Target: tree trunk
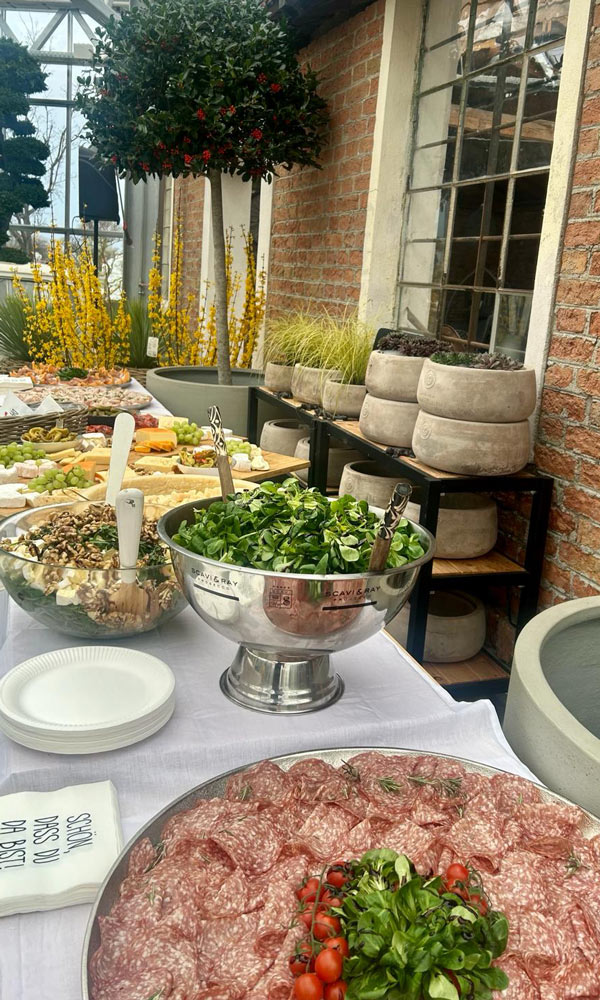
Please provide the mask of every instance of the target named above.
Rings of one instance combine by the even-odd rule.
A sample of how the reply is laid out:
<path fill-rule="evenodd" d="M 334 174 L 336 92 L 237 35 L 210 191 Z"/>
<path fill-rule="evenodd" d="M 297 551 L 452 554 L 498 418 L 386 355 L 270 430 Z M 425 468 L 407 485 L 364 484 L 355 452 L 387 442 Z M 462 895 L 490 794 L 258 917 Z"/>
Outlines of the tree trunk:
<path fill-rule="evenodd" d="M 226 270 L 225 243 L 221 175 L 220 170 L 210 169 L 209 174 L 211 193 L 212 225 L 213 237 L 216 320 L 217 354 L 218 384 L 227 385 L 232 385 L 227 307 L 227 293 Z"/>

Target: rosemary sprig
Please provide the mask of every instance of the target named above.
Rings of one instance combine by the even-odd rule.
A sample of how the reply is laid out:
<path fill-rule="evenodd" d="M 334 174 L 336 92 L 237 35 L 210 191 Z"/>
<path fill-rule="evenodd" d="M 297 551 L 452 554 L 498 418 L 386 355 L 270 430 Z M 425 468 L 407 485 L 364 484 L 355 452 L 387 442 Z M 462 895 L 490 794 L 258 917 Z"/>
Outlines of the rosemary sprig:
<path fill-rule="evenodd" d="M 355 782 L 360 782 L 360 773 L 358 769 L 347 761 L 343 761 L 342 764 L 341 771 L 346 779 Z"/>
<path fill-rule="evenodd" d="M 252 787 L 249 783 L 245 783 L 240 790 L 237 797 L 241 801 L 247 801 L 251 797 L 252 793 Z"/>
<path fill-rule="evenodd" d="M 156 855 L 152 862 L 148 865 L 144 871 L 144 874 L 150 871 L 162 860 L 165 855 L 166 847 L 164 841 L 160 841 L 155 845 L 155 849 Z"/>
<path fill-rule="evenodd" d="M 160 989 L 147 998 L 147 1000 L 162 1000 L 164 992 L 164 988 L 162 986 Z"/>
<path fill-rule="evenodd" d="M 156 890 L 154 886 L 153 885 L 149 892 L 146 893 L 146 897 L 152 906 L 154 902 L 156 897 Z"/>
<path fill-rule="evenodd" d="M 588 866 L 584 865 L 582 859 L 572 851 L 566 861 L 566 865 L 567 871 L 566 878 L 573 876 L 576 872 L 582 868 L 587 868 Z"/>
<path fill-rule="evenodd" d="M 388 777 L 377 778 L 379 784 L 384 791 L 393 794 L 401 794 L 404 790 L 404 786 L 398 783 L 393 778 Z"/>
<path fill-rule="evenodd" d="M 440 778 L 429 778 L 413 775 L 408 775 L 408 780 L 420 786 L 429 786 L 442 795 L 448 798 L 455 798 L 459 796 L 462 786 L 462 780 L 460 777 Z"/>

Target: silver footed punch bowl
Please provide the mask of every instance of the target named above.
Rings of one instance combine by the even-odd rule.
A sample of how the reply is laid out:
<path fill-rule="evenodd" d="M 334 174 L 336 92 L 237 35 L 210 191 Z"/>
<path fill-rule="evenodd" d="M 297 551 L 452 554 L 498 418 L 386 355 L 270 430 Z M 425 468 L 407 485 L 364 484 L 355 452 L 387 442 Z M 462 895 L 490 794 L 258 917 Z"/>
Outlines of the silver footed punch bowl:
<path fill-rule="evenodd" d="M 401 519 L 392 540 L 385 570 L 368 571 L 369 559 L 382 514 L 349 496 L 331 499 L 290 479 L 281 484 L 265 482 L 250 494 L 185 504 L 163 515 L 158 524 L 158 536 L 170 548 L 173 565 L 183 593 L 198 615 L 220 634 L 239 644 L 238 653 L 221 678 L 222 692 L 239 705 L 264 712 L 297 713 L 320 709 L 336 701 L 343 692 L 343 682 L 330 668 L 330 654 L 355 645 L 374 635 L 398 613 L 412 592 L 420 567 L 434 556 L 433 535 L 414 522 Z"/>

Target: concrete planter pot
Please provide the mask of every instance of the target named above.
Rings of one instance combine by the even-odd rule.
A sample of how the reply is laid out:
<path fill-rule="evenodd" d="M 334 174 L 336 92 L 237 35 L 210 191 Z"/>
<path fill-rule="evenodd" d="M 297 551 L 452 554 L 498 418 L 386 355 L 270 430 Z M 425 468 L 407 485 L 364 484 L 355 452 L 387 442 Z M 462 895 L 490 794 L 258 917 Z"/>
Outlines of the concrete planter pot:
<path fill-rule="evenodd" d="M 376 463 L 368 461 L 358 461 L 349 463 L 344 466 L 339 489 L 340 495 L 348 494 L 359 500 L 365 500 L 372 506 L 385 509 L 389 503 L 395 486 L 401 479 L 397 477 L 389 477 L 378 473 Z"/>
<path fill-rule="evenodd" d="M 266 388 L 276 392 L 291 391 L 292 381 L 294 366 L 268 362 L 265 367 L 265 371 L 264 384 Z"/>
<path fill-rule="evenodd" d="M 515 423 L 490 423 L 448 419 L 421 411 L 417 418 L 412 441 L 412 448 L 418 460 L 434 468 L 452 473 L 477 476 L 508 475 L 521 470 L 528 462 L 530 446 L 530 432 L 528 420 Z"/>
<path fill-rule="evenodd" d="M 418 404 L 411 402 L 405 402 L 376 397 L 367 393 L 360 414 L 360 430 L 368 440 L 387 446 L 402 447 L 410 447 L 419 409 Z"/>
<path fill-rule="evenodd" d="M 495 501 L 479 494 L 464 493 L 442 494 L 436 534 L 436 558 L 457 559 L 467 559 L 479 557 L 493 549 L 496 543 L 498 531 L 497 508 Z M 406 509 L 406 517 L 414 521 L 420 521 L 420 505 L 410 502 Z"/>
<path fill-rule="evenodd" d="M 362 385 L 355 385 L 343 383 L 329 378 L 324 384 L 322 398 L 323 409 L 329 414 L 358 418 L 366 395 L 366 387 Z"/>
<path fill-rule="evenodd" d="M 425 358 L 407 357 L 395 352 L 385 351 L 373 351 L 370 357 L 365 378 L 365 383 L 369 394 L 382 398 L 399 401 L 412 402 L 417 402 L 417 389 Z"/>
<path fill-rule="evenodd" d="M 552 790 L 567 797 L 600 817 L 600 664 L 598 653 L 600 634 L 600 597 L 566 601 L 541 613 L 529 622 L 519 635 L 516 643 L 503 728 L 509 742 L 522 761 Z"/>
<path fill-rule="evenodd" d="M 262 450 L 289 456 L 294 456 L 297 443 L 306 436 L 306 426 L 292 419 L 278 419 L 264 422 L 259 444 Z"/>
<path fill-rule="evenodd" d="M 433 591 L 430 597 L 424 653 L 424 660 L 428 662 L 452 663 L 468 659 L 476 655 L 481 649 L 485 641 L 486 629 L 485 607 L 479 599 L 469 594 L 458 591 Z M 387 627 L 388 632 L 403 645 L 406 643 L 410 610 L 408 603 Z"/>
<path fill-rule="evenodd" d="M 351 449 L 339 448 L 334 447 L 329 449 L 327 480 L 327 488 L 332 490 L 338 489 L 343 471 L 344 467 L 349 461 L 353 461 L 361 458 L 360 453 Z M 305 437 L 296 445 L 295 456 L 302 459 L 308 459 L 310 450 L 309 437 Z M 295 473 L 302 482 L 307 483 L 308 479 L 308 470 L 302 470 Z"/>
<path fill-rule="evenodd" d="M 322 396 L 325 383 L 328 379 L 342 378 L 338 369 L 322 369 L 296 365 L 293 373 L 291 390 L 294 398 L 306 403 L 322 406 Z"/>
<path fill-rule="evenodd" d="M 219 405 L 224 426 L 229 427 L 237 434 L 245 434 L 247 429 L 248 386 L 262 384 L 263 376 L 260 372 L 248 370 L 233 370 L 232 375 L 233 386 L 218 385 L 217 369 L 189 366 L 156 368 L 148 372 L 146 385 L 148 390 L 176 416 L 185 416 L 201 425 L 208 423 L 207 409 L 212 405 Z"/>
<path fill-rule="evenodd" d="M 534 412 L 536 401 L 536 383 L 535 370 L 528 368 L 515 371 L 487 370 L 439 364 L 426 358 L 420 377 L 417 396 L 420 407 L 428 413 L 453 419 L 498 423 L 514 423 L 526 420 Z"/>

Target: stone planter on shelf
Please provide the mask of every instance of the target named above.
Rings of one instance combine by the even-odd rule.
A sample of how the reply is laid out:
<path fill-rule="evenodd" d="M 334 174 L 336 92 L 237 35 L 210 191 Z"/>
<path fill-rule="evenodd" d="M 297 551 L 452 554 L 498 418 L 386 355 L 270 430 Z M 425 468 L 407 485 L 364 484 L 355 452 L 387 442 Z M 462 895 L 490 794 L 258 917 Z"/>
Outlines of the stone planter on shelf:
<path fill-rule="evenodd" d="M 525 420 L 515 423 L 497 423 L 450 419 L 430 414 L 421 409 L 416 420 L 412 442 L 412 447 L 417 459 L 433 468 L 457 474 L 479 476 L 508 475 L 519 471 L 528 463 L 530 444 L 529 422 Z"/>
<path fill-rule="evenodd" d="M 291 391 L 292 385 L 292 379 L 294 371 L 294 366 L 268 362 L 265 367 L 264 387 L 268 389 L 277 392 Z"/>
<path fill-rule="evenodd" d="M 497 423 L 515 423 L 526 420 L 534 412 L 536 401 L 536 380 L 535 371 L 529 368 L 513 371 L 473 368 L 440 364 L 425 358 L 419 382 L 417 396 L 420 407 L 430 414 L 457 420 Z"/>
<path fill-rule="evenodd" d="M 595 815 L 600 816 L 600 672 L 598 653 L 600 634 L 600 597 L 593 597 L 563 602 L 537 615 L 522 630 L 516 642 L 503 729 L 510 744 L 519 757 L 550 789 L 571 799 Z"/>
<path fill-rule="evenodd" d="M 392 351 L 373 351 L 370 357 L 365 378 L 365 382 L 368 393 L 376 397 L 399 401 L 416 402 L 419 380 L 425 359 L 418 357 L 408 357 Z"/>
<path fill-rule="evenodd" d="M 448 493 L 441 496 L 436 537 L 436 557 L 448 559 L 469 559 L 484 555 L 493 549 L 496 543 L 498 531 L 497 506 L 494 500 L 479 494 L 463 493 Z M 420 518 L 420 505 L 410 502 L 406 509 L 406 518 L 418 522 Z"/>
<path fill-rule="evenodd" d="M 419 409 L 418 404 L 413 402 L 405 402 L 376 397 L 368 393 L 365 398 L 361 411 L 359 424 L 361 432 L 369 440 L 382 445 L 397 447 L 410 447 Z"/>
<path fill-rule="evenodd" d="M 367 391 L 365 386 L 342 383 L 334 379 L 327 379 L 323 386 L 322 403 L 323 409 L 329 414 L 356 418 L 360 416 L 361 408 Z"/>
<path fill-rule="evenodd" d="M 297 364 L 294 369 L 291 390 L 294 398 L 302 402 L 322 407 L 322 396 L 325 383 L 328 379 L 341 378 L 341 372 L 336 369 L 323 369 L 304 366 Z"/>
<path fill-rule="evenodd" d="M 148 372 L 146 387 L 156 398 L 176 416 L 184 416 L 200 425 L 208 423 L 207 411 L 210 405 L 219 405 L 224 426 L 229 427 L 237 434 L 245 434 L 247 429 L 248 392 L 249 386 L 262 384 L 263 376 L 261 372 L 249 370 L 233 370 L 232 375 L 233 386 L 218 385 L 217 368 L 186 366 L 158 368 Z"/>
<path fill-rule="evenodd" d="M 328 455 L 327 488 L 331 490 L 338 489 L 343 471 L 344 467 L 349 461 L 353 461 L 361 458 L 360 453 L 354 450 L 350 449 L 334 447 L 330 447 Z M 304 437 L 296 446 L 295 457 L 308 460 L 310 451 L 310 441 L 308 437 Z M 308 479 L 308 470 L 302 470 L 295 473 L 302 482 L 307 483 Z"/>
<path fill-rule="evenodd" d="M 424 654 L 424 661 L 446 663 L 459 662 L 475 656 L 481 649 L 485 641 L 486 627 L 485 607 L 481 601 L 472 595 L 459 591 L 433 591 L 430 596 L 427 620 Z M 399 614 L 388 624 L 387 631 L 402 645 L 406 645 L 410 610 L 407 603 Z"/>
<path fill-rule="evenodd" d="M 359 500 L 366 500 L 371 506 L 386 509 L 394 489 L 398 482 L 402 481 L 400 477 L 390 477 L 379 472 L 377 463 L 363 460 L 349 463 L 344 466 L 339 489 L 340 495 L 348 494 Z"/>
<path fill-rule="evenodd" d="M 267 421 L 263 426 L 259 443 L 262 450 L 289 456 L 294 456 L 296 447 L 299 441 L 306 437 L 306 425 L 292 419 L 278 419 Z"/>

